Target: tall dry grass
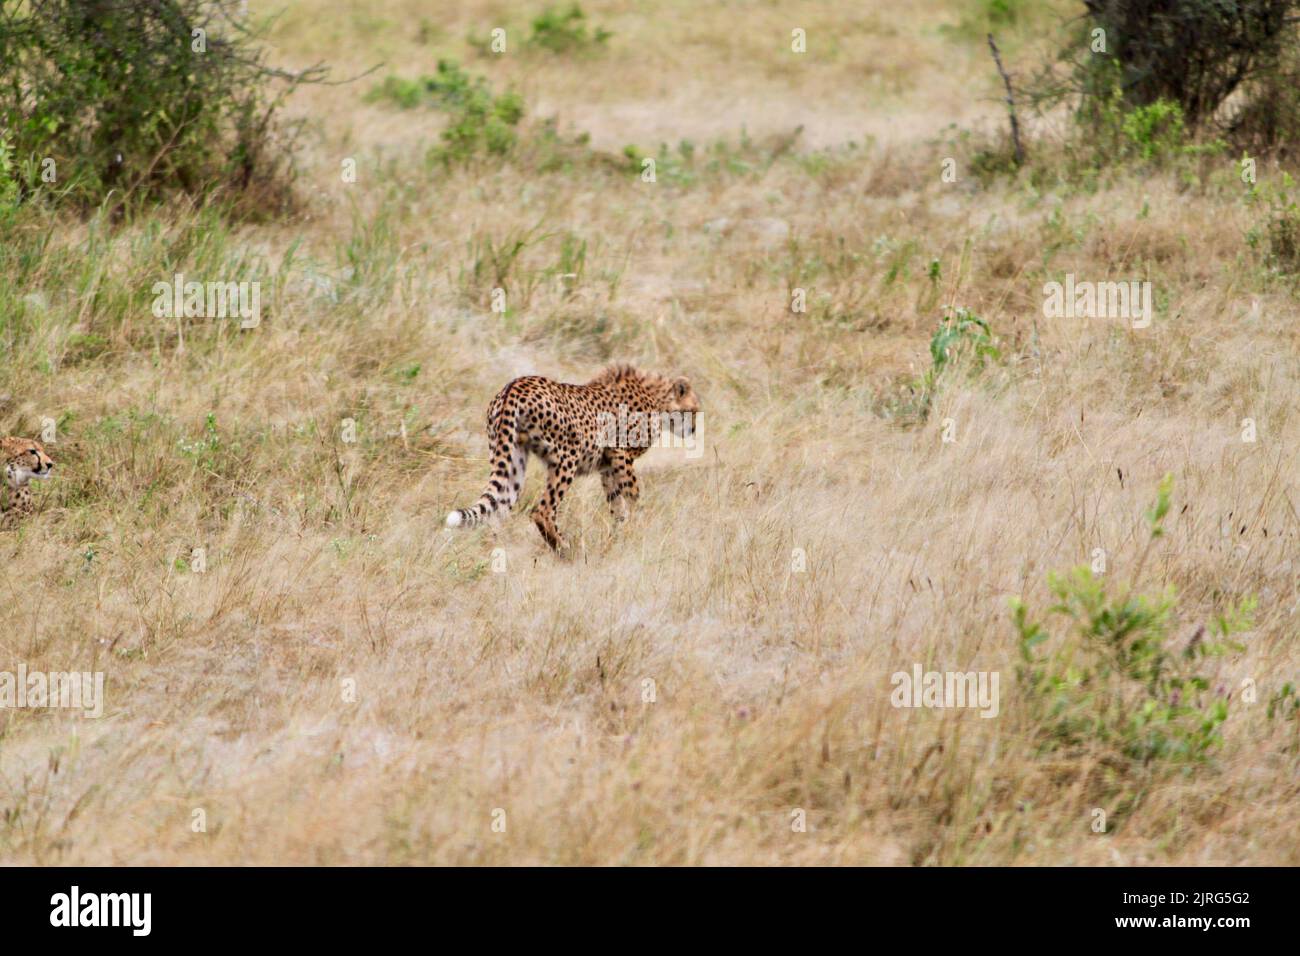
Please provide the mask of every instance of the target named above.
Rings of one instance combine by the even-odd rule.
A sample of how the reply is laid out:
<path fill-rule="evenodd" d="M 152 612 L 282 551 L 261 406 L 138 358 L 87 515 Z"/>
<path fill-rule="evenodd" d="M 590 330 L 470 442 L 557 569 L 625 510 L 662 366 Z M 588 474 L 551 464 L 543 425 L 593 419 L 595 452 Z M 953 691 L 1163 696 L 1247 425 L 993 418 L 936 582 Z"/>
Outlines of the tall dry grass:
<path fill-rule="evenodd" d="M 932 1 L 865 13 L 820 0 L 782 7 L 584 4 L 614 34 L 606 51 L 578 59 L 518 51 L 496 60 L 472 53 L 465 38 L 502 23 L 526 32 L 526 14 L 487 0 L 441 7 L 389 0 L 296 4 L 274 32 L 281 57 L 416 76 L 450 53 L 607 153 L 546 172 L 522 158 L 447 168 L 425 161 L 440 115 L 362 101 L 369 83 L 305 90 L 294 107 L 312 122 L 299 219 L 245 226 L 179 207 L 124 227 L 52 219 L 27 223 L 4 268 L 18 292 L 2 358 L 5 432 L 35 433 L 41 418 L 57 419 L 59 479 L 38 489 L 39 515 L 0 541 L 0 669 L 104 671 L 108 706 L 99 721 L 49 710 L 0 710 L 0 859 L 7 863 L 974 864 L 1296 864 L 1300 818 L 1297 722 L 1266 717 L 1265 700 L 1297 674 L 1297 310 L 1293 291 L 1243 239 L 1256 220 L 1227 157 L 1184 171 L 1118 173 L 1093 190 L 1011 176 L 978 183 L 958 130 L 997 125 L 996 84 L 968 3 Z M 1115 766 L 1105 747 L 1045 756 L 1034 744 L 1042 717 L 1019 684 L 1009 597 L 1045 610 L 1047 572 L 1088 562 L 1104 548 L 1108 580 L 1179 593 L 1172 629 L 1180 640 L 1231 602 L 1253 594 L 1259 606 L 1241 649 L 1206 666 L 1234 695 L 1221 746 L 1204 763 Z M 692 377 L 704 406 L 705 455 L 657 449 L 642 464 L 643 503 L 630 523 L 614 528 L 593 479 L 575 486 L 560 516 L 575 553 L 556 560 L 522 515 L 484 533 L 445 532 L 441 517 L 480 492 L 486 473 L 483 410 L 511 376 L 536 372 L 576 382 L 614 359 Z M 1068 272 L 1098 280 L 1150 278 L 1161 306 L 1149 330 L 1098 319 L 1044 320 L 1041 283 Z M 154 319 L 147 290 L 173 273 L 265 283 L 262 325 Z M 923 421 L 914 412 L 936 320 L 945 302 L 967 306 L 990 321 L 1004 357 L 977 375 L 945 374 Z M 1001 673 L 1001 713 L 893 708 L 890 676 L 913 667 Z M 1166 471 L 1176 478 L 1167 531 L 1138 575 L 1149 506 Z M 617 165 L 623 144 L 654 154 L 671 144 L 653 185 Z M 1038 20 L 1005 38 L 1008 50 L 1033 49 Z M 794 26 L 809 30 L 809 54 L 788 53 Z M 511 312 L 488 310 L 495 286 L 507 289 Z M 957 183 L 940 180 L 944 157 L 960 157 Z M 808 312 L 790 313 L 792 288 L 807 289 Z M 357 159 L 357 182 L 340 180 L 342 159 Z"/>

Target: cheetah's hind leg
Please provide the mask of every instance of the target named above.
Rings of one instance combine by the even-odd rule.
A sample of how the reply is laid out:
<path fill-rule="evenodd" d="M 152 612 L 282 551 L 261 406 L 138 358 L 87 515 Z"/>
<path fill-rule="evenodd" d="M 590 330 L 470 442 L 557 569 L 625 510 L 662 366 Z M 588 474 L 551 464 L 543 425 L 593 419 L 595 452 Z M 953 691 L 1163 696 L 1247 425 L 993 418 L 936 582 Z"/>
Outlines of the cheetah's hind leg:
<path fill-rule="evenodd" d="M 576 462 L 566 458 L 548 465 L 547 487 L 533 510 L 532 518 L 543 538 L 551 549 L 557 552 L 567 550 L 569 542 L 559 533 L 556 523 L 560 503 L 572 482 L 576 469 Z"/>

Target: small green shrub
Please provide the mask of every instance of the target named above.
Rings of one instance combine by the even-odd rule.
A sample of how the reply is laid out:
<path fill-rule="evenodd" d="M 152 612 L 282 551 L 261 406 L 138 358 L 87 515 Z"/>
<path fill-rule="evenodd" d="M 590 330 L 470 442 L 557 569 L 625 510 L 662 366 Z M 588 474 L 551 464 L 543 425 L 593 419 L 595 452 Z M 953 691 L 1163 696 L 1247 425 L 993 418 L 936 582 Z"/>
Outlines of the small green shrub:
<path fill-rule="evenodd" d="M 386 100 L 403 109 L 429 106 L 446 112 L 450 118 L 441 135 L 442 143 L 432 154 L 432 158 L 443 163 L 462 163 L 481 155 L 503 155 L 510 152 L 517 142 L 517 128 L 524 115 L 522 96 L 511 90 L 495 96 L 483 77 L 470 76 L 454 60 L 438 60 L 436 73 L 413 80 L 389 76 L 366 96 L 368 101 Z"/>
<path fill-rule="evenodd" d="M 618 158 L 605 154 L 599 154 L 591 149 L 589 133 L 581 132 L 566 134 L 561 132 L 555 117 L 544 118 L 532 131 L 527 143 L 527 157 L 533 168 L 542 173 L 571 170 L 578 168 L 592 169 L 596 167 L 621 171 L 622 165 Z"/>
<path fill-rule="evenodd" d="M 1152 104 L 1135 108 L 1122 117 L 1121 126 L 1124 137 L 1129 147 L 1145 161 L 1151 161 L 1165 155 L 1175 153 L 1185 147 L 1186 133 L 1181 109 L 1175 104 L 1166 100 L 1159 100 Z"/>
<path fill-rule="evenodd" d="M 531 22 L 532 32 L 527 42 L 529 46 L 546 50 L 556 54 L 590 50 L 604 45 L 612 34 L 600 26 L 589 31 L 586 15 L 576 3 L 566 9 L 548 7 Z"/>
<path fill-rule="evenodd" d="M 364 98 L 366 102 L 377 102 L 385 100 L 401 109 L 414 109 L 426 103 L 426 83 L 427 77 L 415 80 L 394 76 L 388 76 L 379 85 L 371 89 Z"/>
<path fill-rule="evenodd" d="M 1111 758 L 1134 763 L 1202 761 L 1221 741 L 1218 728 L 1228 716 L 1227 692 L 1211 690 L 1211 681 L 1200 672 L 1199 661 L 1241 648 L 1230 641 L 1231 635 L 1250 628 L 1255 603 L 1251 598 L 1230 606 L 1195 633 L 1180 653 L 1167 648 L 1176 596 L 1171 588 L 1159 597 L 1136 595 L 1124 587 L 1117 594 L 1085 565 L 1062 575 L 1049 575 L 1049 587 L 1056 600 L 1047 615 L 1064 624 L 1054 635 L 1047 625 L 1031 620 L 1024 601 L 1012 601 L 1012 616 L 1021 655 L 1019 675 L 1036 732 L 1038 754 L 1073 753 L 1097 746 L 1111 750 Z M 1151 536 L 1136 569 L 1139 574 L 1153 543 L 1164 534 L 1163 523 L 1170 507 L 1172 476 L 1167 474 L 1159 487 L 1156 505 L 1147 515 Z"/>
<path fill-rule="evenodd" d="M 1252 249 L 1262 250 L 1271 266 L 1286 274 L 1300 271 L 1300 208 L 1294 195 L 1295 182 L 1288 173 L 1282 172 L 1280 187 L 1262 183 L 1253 186 L 1248 196 L 1248 202 L 1263 211 L 1263 221 L 1248 231 L 1246 241 Z"/>
<path fill-rule="evenodd" d="M 1098 169 L 1124 162 L 1140 162 L 1160 167 L 1200 155 L 1221 153 L 1227 146 L 1223 141 L 1215 139 L 1197 142 L 1190 135 L 1182 108 L 1175 101 L 1160 99 L 1148 104 L 1133 105 L 1125 97 L 1117 67 L 1108 72 L 1109 86 L 1083 101 L 1076 116 L 1075 148 L 1074 155 L 1093 168 Z"/>
<path fill-rule="evenodd" d="M 958 307 L 954 312 L 944 315 L 930 341 L 932 367 L 929 373 L 931 384 L 941 375 L 949 363 L 960 358 L 970 360 L 976 370 L 982 370 L 987 360 L 1000 361 L 1001 353 L 994 342 L 988 322 L 964 307 Z"/>
<path fill-rule="evenodd" d="M 626 161 L 625 169 L 637 176 L 641 176 L 647 168 L 646 159 L 653 160 L 655 181 L 686 187 L 694 185 L 699 179 L 702 170 L 697 167 L 695 160 L 696 148 L 689 140 L 681 140 L 675 149 L 664 143 L 660 144 L 657 153 L 651 154 L 629 144 L 624 146 L 622 155 Z"/>
<path fill-rule="evenodd" d="M 178 439 L 177 444 L 182 455 L 209 470 L 213 470 L 216 465 L 216 456 L 221 447 L 221 440 L 217 425 L 215 413 L 209 412 L 205 418 L 203 435 L 198 439 L 191 441 L 184 438 Z"/>
<path fill-rule="evenodd" d="M 876 401 L 875 411 L 883 417 L 909 424 L 923 422 L 928 419 L 940 379 L 947 371 L 960 365 L 966 367 L 972 375 L 978 374 L 990 362 L 999 362 L 1003 356 L 993 336 L 988 322 L 965 307 L 958 307 L 943 315 L 930 341 L 931 367 L 921 376 L 911 378 L 898 385 L 894 393 Z M 934 282 L 938 279 L 937 260 L 932 260 L 929 273 Z"/>

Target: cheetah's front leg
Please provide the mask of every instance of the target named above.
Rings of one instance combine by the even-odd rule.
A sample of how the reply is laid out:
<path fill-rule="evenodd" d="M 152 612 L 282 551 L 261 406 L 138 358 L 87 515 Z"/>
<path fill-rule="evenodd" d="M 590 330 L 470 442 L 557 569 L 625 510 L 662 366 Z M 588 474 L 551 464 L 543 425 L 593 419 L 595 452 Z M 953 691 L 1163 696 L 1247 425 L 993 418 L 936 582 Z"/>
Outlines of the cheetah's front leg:
<path fill-rule="evenodd" d="M 620 522 L 625 521 L 629 513 L 629 502 L 635 502 L 639 495 L 636 477 L 632 469 L 632 462 L 624 455 L 614 452 L 605 455 L 600 468 L 603 489 L 614 520 Z"/>

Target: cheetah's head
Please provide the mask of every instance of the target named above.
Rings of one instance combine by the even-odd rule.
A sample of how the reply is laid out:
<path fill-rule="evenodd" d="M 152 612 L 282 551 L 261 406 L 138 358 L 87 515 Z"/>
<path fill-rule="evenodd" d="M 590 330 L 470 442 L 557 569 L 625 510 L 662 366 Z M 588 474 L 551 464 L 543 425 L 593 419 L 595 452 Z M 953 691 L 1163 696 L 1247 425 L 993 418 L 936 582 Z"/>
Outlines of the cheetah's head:
<path fill-rule="evenodd" d="M 689 381 L 686 377 L 678 377 L 671 382 L 668 394 L 666 411 L 673 413 L 666 417 L 673 435 L 683 438 L 691 437 L 695 432 L 697 416 L 700 410 L 699 399 Z"/>
<path fill-rule="evenodd" d="M 5 465 L 5 476 L 10 487 L 17 489 L 23 486 L 31 479 L 44 480 L 50 478 L 54 464 L 38 441 L 20 438 L 5 438 L 0 443 L 0 448 Z"/>

